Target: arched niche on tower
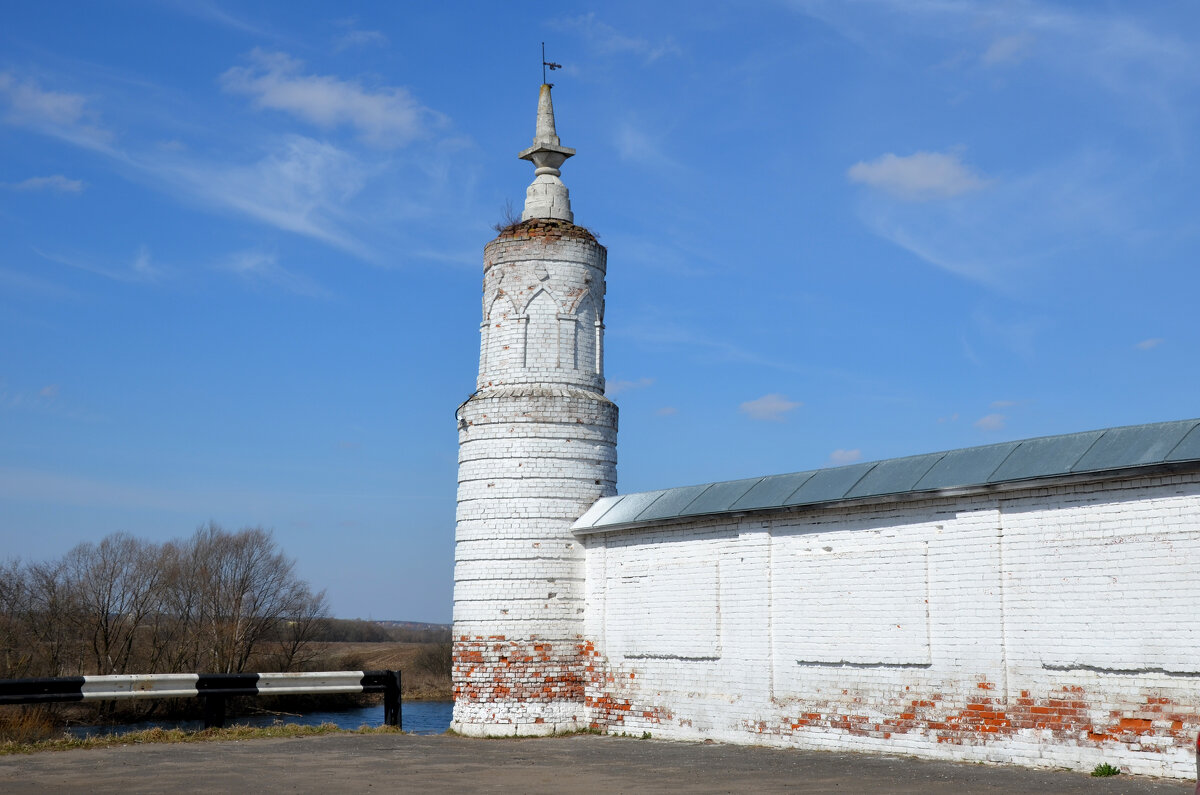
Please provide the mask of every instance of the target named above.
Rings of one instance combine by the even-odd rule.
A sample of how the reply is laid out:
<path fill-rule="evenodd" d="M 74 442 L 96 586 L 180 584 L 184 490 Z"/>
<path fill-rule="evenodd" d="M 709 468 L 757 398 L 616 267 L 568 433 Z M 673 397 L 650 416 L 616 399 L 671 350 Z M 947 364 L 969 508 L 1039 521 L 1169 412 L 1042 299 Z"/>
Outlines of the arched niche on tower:
<path fill-rule="evenodd" d="M 582 294 L 573 310 L 570 346 L 570 368 L 589 373 L 598 373 L 597 355 L 600 343 L 599 332 L 601 325 L 599 306 L 593 291 L 589 289 Z"/>
<path fill-rule="evenodd" d="M 493 376 L 502 371 L 521 366 L 524 354 L 524 324 L 511 299 L 503 290 L 496 290 L 485 303 L 485 317 L 481 327 L 480 377 Z"/>
<path fill-rule="evenodd" d="M 559 308 L 557 302 L 549 292 L 540 288 L 526 305 L 524 314 L 526 318 L 524 362 L 524 366 L 529 369 L 553 369 L 559 367 Z"/>

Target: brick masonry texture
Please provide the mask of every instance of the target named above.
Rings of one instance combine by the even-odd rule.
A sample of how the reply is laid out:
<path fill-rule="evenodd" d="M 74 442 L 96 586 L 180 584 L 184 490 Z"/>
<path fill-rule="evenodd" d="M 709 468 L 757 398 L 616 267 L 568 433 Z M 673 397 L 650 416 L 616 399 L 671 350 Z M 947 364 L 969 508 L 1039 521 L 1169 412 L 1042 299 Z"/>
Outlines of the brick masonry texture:
<path fill-rule="evenodd" d="M 615 494 L 617 409 L 603 394 L 603 323 L 606 253 L 589 231 L 563 221 L 536 218 L 507 228 L 485 248 L 480 363 L 476 393 L 458 410 L 460 448 L 454 603 L 454 730 L 471 735 L 544 734 L 584 727 L 588 721 L 584 703 L 583 548 L 570 531 L 571 524 L 598 498 Z"/>
<path fill-rule="evenodd" d="M 596 728 L 666 737 L 909 754 L 934 758 L 1087 769 L 1105 761 L 1135 773 L 1184 777 L 1195 775 L 1194 745 L 1200 725 L 1200 582 L 1200 474 L 1120 479 L 1011 492 L 1001 496 L 924 499 L 896 504 L 770 512 L 730 519 L 696 519 L 586 537 L 585 704 Z"/>

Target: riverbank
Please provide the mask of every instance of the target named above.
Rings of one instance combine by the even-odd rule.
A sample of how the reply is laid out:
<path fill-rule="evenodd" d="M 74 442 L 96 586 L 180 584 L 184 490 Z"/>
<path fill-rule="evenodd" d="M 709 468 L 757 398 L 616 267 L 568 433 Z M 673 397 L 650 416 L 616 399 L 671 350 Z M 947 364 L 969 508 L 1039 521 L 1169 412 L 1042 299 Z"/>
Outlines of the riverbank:
<path fill-rule="evenodd" d="M 400 670 L 402 674 L 402 695 L 405 700 L 425 700 L 436 701 L 451 700 L 453 695 L 448 644 L 421 642 L 386 641 L 382 642 L 322 642 L 314 644 L 314 654 L 328 666 L 327 670 Z M 436 651 L 445 644 L 445 660 L 430 666 L 431 653 Z"/>
<path fill-rule="evenodd" d="M 402 698 L 404 702 L 450 702 L 453 698 L 448 644 L 410 641 L 328 641 L 314 643 L 306 670 L 400 670 L 402 674 Z M 189 699 L 143 700 L 99 702 L 72 702 L 57 704 L 0 707 L 0 741 L 46 739 L 79 727 L 103 726 L 117 730 L 123 726 L 153 723 L 169 724 L 199 720 L 203 707 L 196 698 Z M 314 712 L 331 712 L 378 706 L 382 710 L 382 694 L 326 694 L 231 698 L 226 706 L 230 723 L 247 718 L 294 718 Z"/>
<path fill-rule="evenodd" d="M 304 737 L 216 740 L 202 743 L 117 745 L 103 748 L 0 757 L 0 779 L 9 793 L 44 793 L 68 791 L 107 793 L 198 792 L 255 790 L 269 792 L 361 792 L 373 787 L 405 791 L 638 792 L 881 792 L 918 795 L 1027 792 L 1052 793 L 1127 793 L 1131 795 L 1182 795 L 1194 791 L 1191 783 L 1125 776 L 1097 780 L 1082 772 L 1044 771 L 1010 767 L 935 762 L 896 757 L 579 735 L 534 739 L 479 740 L 453 736 L 417 736 L 376 731 L 363 734 L 341 732 Z"/>

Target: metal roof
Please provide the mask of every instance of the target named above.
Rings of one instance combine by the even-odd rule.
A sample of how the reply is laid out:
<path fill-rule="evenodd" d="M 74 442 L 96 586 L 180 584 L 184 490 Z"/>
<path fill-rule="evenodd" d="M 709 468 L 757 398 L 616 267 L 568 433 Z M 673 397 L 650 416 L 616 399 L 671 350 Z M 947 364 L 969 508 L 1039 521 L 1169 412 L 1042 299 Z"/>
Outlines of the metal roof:
<path fill-rule="evenodd" d="M 1026 485 L 1032 482 L 1064 478 L 1085 479 L 1145 469 L 1169 470 L 1187 468 L 1188 462 L 1200 462 L 1200 419 L 1130 426 L 1032 439 L 810 471 L 600 498 L 572 527 L 578 535 L 625 528 L 680 518 L 817 505 L 852 501 L 865 502 L 1000 490 L 1008 484 Z"/>

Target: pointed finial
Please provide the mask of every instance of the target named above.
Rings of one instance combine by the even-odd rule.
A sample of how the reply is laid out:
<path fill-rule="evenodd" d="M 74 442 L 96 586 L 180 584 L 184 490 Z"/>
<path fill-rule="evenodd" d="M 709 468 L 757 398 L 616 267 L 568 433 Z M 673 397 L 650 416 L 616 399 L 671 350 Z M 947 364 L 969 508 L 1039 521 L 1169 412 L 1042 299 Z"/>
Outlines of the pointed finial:
<path fill-rule="evenodd" d="M 556 132 L 555 121 L 550 85 L 544 83 L 540 88 L 535 134 L 532 146 L 519 154 L 520 158 L 533 162 L 536 167 L 534 181 L 528 188 L 522 221 L 532 218 L 556 218 L 573 223 L 573 214 L 570 209 L 569 192 L 560 179 L 561 173 L 559 168 L 565 160 L 575 154 L 575 149 L 562 146 Z"/>

